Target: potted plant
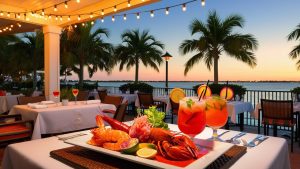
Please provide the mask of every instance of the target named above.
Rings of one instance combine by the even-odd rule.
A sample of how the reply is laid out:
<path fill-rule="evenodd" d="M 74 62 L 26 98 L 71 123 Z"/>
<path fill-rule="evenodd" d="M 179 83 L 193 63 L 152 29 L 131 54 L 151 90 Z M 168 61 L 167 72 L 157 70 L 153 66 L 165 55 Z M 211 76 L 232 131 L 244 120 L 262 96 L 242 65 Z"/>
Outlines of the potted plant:
<path fill-rule="evenodd" d="M 292 96 L 293 100 L 299 102 L 300 100 L 300 87 L 296 87 L 290 90 L 292 92 Z"/>
<path fill-rule="evenodd" d="M 127 93 L 125 92 L 129 90 L 131 94 L 135 93 L 136 91 L 146 93 L 152 93 L 153 91 L 153 86 L 150 85 L 146 83 L 142 82 L 139 82 L 135 83 L 130 83 L 124 84 L 119 87 L 119 90 L 123 91 L 121 92 L 123 93 Z"/>
<path fill-rule="evenodd" d="M 62 103 L 63 106 L 67 106 L 70 99 L 71 101 L 73 97 L 71 89 L 66 88 L 62 88 L 64 89 L 61 89 L 60 95 Z"/>

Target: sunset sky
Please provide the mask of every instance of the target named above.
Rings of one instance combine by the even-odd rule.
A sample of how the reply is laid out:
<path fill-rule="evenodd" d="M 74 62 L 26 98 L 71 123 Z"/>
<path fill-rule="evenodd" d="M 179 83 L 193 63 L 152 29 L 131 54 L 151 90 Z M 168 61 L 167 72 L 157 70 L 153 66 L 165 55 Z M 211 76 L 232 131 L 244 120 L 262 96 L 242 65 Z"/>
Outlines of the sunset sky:
<path fill-rule="evenodd" d="M 110 17 L 105 18 L 105 23 L 97 22 L 96 27 L 100 26 L 109 29 L 110 35 L 108 42 L 115 44 L 121 43 L 120 34 L 128 29 L 138 29 L 142 30 L 146 29 L 158 39 L 165 44 L 165 50 L 174 56 L 169 63 L 169 80 L 178 80 L 182 81 L 187 80 L 202 80 L 213 79 L 213 72 L 209 72 L 203 63 L 199 63 L 189 72 L 187 76 L 184 76 L 184 64 L 193 54 L 182 56 L 179 52 L 178 48 L 181 42 L 185 39 L 196 38 L 191 36 L 188 27 L 192 20 L 196 18 L 205 21 L 210 10 L 216 10 L 222 19 L 231 14 L 239 14 L 246 20 L 245 25 L 243 29 L 236 29 L 235 32 L 248 33 L 253 34 L 257 39 L 259 43 L 259 47 L 255 54 L 257 58 L 257 66 L 253 69 L 245 64 L 225 55 L 222 55 L 219 64 L 219 80 L 240 80 L 244 81 L 253 80 L 291 80 L 295 81 L 299 80 L 300 73 L 295 66 L 296 60 L 291 60 L 288 55 L 289 52 L 297 42 L 287 42 L 287 36 L 300 22 L 299 12 L 300 0 L 216 0 L 206 0 L 206 7 L 201 7 L 200 1 L 195 2 L 187 6 L 187 11 L 183 13 L 181 7 L 174 8 L 170 10 L 170 14 L 166 16 L 164 10 L 155 13 L 155 17 L 151 18 L 149 13 L 141 14 L 141 19 L 138 21 L 134 15 L 127 16 L 127 21 L 123 21 L 122 17 L 117 17 L 113 24 Z M 119 72 L 117 65 L 109 76 L 104 72 L 97 72 L 92 78 L 92 80 L 134 80 L 134 68 L 128 71 Z M 140 80 L 165 80 L 165 64 L 161 64 L 159 74 L 150 68 L 141 67 L 140 72 Z M 163 0 L 155 4 L 133 10 L 134 11 L 144 11 L 186 2 L 187 0 Z M 70 79 L 77 79 L 77 75 L 73 75 Z M 88 79 L 87 71 L 85 71 L 85 79 Z"/>

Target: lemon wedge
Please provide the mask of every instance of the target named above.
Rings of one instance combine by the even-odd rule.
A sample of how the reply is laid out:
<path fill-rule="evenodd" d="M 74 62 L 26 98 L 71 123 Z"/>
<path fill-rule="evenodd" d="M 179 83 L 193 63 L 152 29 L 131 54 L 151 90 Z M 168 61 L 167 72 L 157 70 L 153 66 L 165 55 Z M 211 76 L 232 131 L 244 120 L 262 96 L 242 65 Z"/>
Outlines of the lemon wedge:
<path fill-rule="evenodd" d="M 156 156 L 157 152 L 157 150 L 149 148 L 145 148 L 147 147 L 143 148 L 140 149 L 136 152 L 137 156 L 144 158 L 154 158 Z"/>

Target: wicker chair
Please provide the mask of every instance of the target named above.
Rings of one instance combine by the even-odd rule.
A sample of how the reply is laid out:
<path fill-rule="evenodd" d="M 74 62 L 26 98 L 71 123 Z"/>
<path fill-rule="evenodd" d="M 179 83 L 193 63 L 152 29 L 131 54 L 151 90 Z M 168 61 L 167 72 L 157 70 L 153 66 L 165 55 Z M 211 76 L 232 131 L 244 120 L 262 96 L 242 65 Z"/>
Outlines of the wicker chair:
<path fill-rule="evenodd" d="M 19 115 L 1 115 L 0 118 L 0 144 L 2 145 L 6 145 L 10 143 L 19 141 L 30 140 L 32 135 L 34 125 L 33 124 L 33 120 L 23 121 L 22 120 L 21 115 L 17 114 Z M 6 122 L 7 119 L 13 119 L 13 121 L 11 122 Z"/>
<path fill-rule="evenodd" d="M 102 102 L 103 103 L 108 104 L 112 104 L 116 106 L 117 109 L 120 105 L 121 105 L 123 101 L 123 97 L 121 96 L 113 96 L 107 95 Z M 117 112 L 113 110 L 111 110 L 106 109 L 102 111 L 105 113 L 110 113 L 114 114 Z"/>
<path fill-rule="evenodd" d="M 121 122 L 125 121 L 124 120 L 125 115 L 127 108 L 127 103 L 124 103 L 122 104 L 117 108 L 116 113 L 115 113 L 113 118 Z"/>
<path fill-rule="evenodd" d="M 35 103 L 43 101 L 46 101 L 46 97 L 44 96 L 29 97 L 27 96 L 20 96 L 16 99 L 18 100 L 18 104 L 21 105 L 25 105 L 29 103 Z"/>
<path fill-rule="evenodd" d="M 296 124 L 296 119 L 294 119 L 293 105 L 293 101 L 283 101 L 267 100 L 263 99 L 261 100 L 262 114 L 262 124 L 264 124 L 264 133 L 265 135 L 269 135 L 269 125 L 273 125 L 274 132 L 274 136 L 277 136 L 277 126 L 291 127 L 291 152 L 293 152 L 294 132 L 294 128 Z"/>
<path fill-rule="evenodd" d="M 98 93 L 99 97 L 101 101 L 105 101 L 104 100 L 107 95 L 107 90 L 106 89 L 104 90 L 99 90 Z"/>
<path fill-rule="evenodd" d="M 139 93 L 141 92 L 137 93 L 140 105 L 140 107 L 142 110 L 143 111 L 144 109 L 148 109 L 151 106 L 156 106 L 158 108 L 164 109 L 162 108 L 164 108 L 164 104 L 160 102 L 155 102 L 154 103 L 153 94 L 147 93 Z"/>
<path fill-rule="evenodd" d="M 77 96 L 77 101 L 84 101 L 88 100 L 89 92 L 90 91 L 79 91 L 79 92 Z"/>

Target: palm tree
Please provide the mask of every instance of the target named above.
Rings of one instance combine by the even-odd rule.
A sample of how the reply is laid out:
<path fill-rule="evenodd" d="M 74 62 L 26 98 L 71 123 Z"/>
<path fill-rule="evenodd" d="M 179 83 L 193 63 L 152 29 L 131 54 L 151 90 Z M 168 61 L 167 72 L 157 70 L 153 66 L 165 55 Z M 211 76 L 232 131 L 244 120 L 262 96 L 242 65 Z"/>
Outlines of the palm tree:
<path fill-rule="evenodd" d="M 291 32 L 288 36 L 288 41 L 296 40 L 300 40 L 300 24 L 298 25 L 297 25 L 296 29 Z M 300 56 L 300 42 L 298 45 L 293 48 L 293 49 L 289 54 L 289 56 L 293 59 L 295 59 Z M 297 69 L 300 70 L 300 60 L 298 60 L 296 64 L 297 65 Z"/>
<path fill-rule="evenodd" d="M 141 62 L 145 67 L 149 66 L 158 72 L 159 72 L 159 66 L 162 62 L 163 61 L 161 57 L 164 46 L 161 42 L 156 40 L 154 36 L 149 34 L 149 31 L 145 31 L 141 32 L 138 30 L 127 30 L 121 35 L 122 43 L 124 43 L 117 46 L 115 51 L 116 55 L 116 57 L 120 63 L 120 65 L 119 70 L 122 71 L 125 65 L 128 71 L 131 67 L 135 66 L 135 82 L 138 82 L 139 76 L 139 67 Z"/>
<path fill-rule="evenodd" d="M 179 49 L 184 55 L 190 52 L 196 52 L 196 54 L 189 59 L 185 64 L 185 68 L 184 73 L 186 75 L 196 63 L 203 60 L 210 71 L 212 66 L 214 67 L 214 83 L 218 84 L 218 61 L 222 53 L 224 53 L 230 56 L 247 64 L 252 67 L 256 66 L 256 59 L 253 52 L 257 48 L 258 44 L 256 39 L 252 35 L 248 34 L 233 33 L 233 29 L 237 27 L 243 28 L 244 21 L 242 17 L 238 15 L 233 15 L 229 16 L 222 21 L 215 11 L 209 13 L 206 23 L 200 21 L 196 19 L 191 22 L 190 29 L 192 35 L 198 34 L 200 38 L 188 40 L 183 41 Z"/>
<path fill-rule="evenodd" d="M 92 32 L 93 24 L 86 24 L 85 26 L 81 26 L 81 25 L 76 28 L 71 29 L 67 29 L 63 32 L 61 37 L 62 53 L 62 57 L 64 61 L 63 63 L 66 69 L 71 67 L 74 72 L 78 74 L 79 80 L 79 87 L 82 88 L 83 84 L 84 67 L 87 66 L 90 78 L 95 72 L 99 70 L 104 70 L 109 73 L 111 71 L 113 64 L 112 56 L 113 50 L 113 46 L 109 43 L 104 42 L 101 36 L 109 37 L 109 31 L 103 28 L 98 28 Z M 70 58 L 65 59 L 69 56 Z"/>

